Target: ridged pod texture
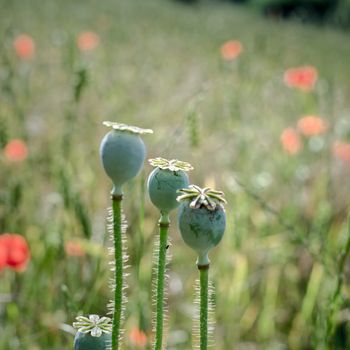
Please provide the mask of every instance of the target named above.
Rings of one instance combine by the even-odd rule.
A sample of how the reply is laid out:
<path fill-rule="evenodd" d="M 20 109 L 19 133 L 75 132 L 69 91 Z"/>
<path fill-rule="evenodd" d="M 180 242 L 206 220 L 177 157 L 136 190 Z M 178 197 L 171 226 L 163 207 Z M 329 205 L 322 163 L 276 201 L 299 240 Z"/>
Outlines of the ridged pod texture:
<path fill-rule="evenodd" d="M 142 168 L 146 155 L 146 149 L 144 143 L 139 135 L 116 130 L 113 130 L 106 134 L 101 143 L 100 148 L 100 155 L 103 166 L 107 174 L 111 179 L 114 185 L 112 194 L 123 194 L 121 189 L 124 184 L 136 176 Z"/>
<path fill-rule="evenodd" d="M 199 256 L 198 263 L 203 265 L 209 263 L 207 255 L 210 249 L 216 246 L 222 240 L 226 225 L 226 216 L 225 211 L 222 207 L 218 205 L 215 210 L 209 210 L 203 206 L 197 209 L 190 208 L 189 201 L 181 203 L 178 214 L 179 229 L 182 237 L 186 244 L 196 251 Z"/>
<path fill-rule="evenodd" d="M 176 208 L 181 204 L 176 200 L 178 195 L 177 190 L 188 187 L 189 183 L 189 179 L 187 174 L 181 170 L 176 171 L 172 171 L 168 169 L 155 168 L 152 172 L 149 177 L 147 186 L 149 195 L 152 202 L 160 211 L 167 213 Z"/>
<path fill-rule="evenodd" d="M 77 332 L 74 341 L 74 350 L 109 350 L 111 347 L 111 334 L 103 334 L 99 337 L 94 337 L 92 336 L 88 333 Z"/>

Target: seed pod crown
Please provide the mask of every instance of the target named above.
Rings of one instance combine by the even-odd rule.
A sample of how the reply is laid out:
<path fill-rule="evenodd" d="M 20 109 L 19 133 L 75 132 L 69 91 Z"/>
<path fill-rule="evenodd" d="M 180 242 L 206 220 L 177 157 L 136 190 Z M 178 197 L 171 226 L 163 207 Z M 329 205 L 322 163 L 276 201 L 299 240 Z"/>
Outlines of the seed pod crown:
<path fill-rule="evenodd" d="M 111 350 L 112 328 L 111 319 L 107 317 L 100 317 L 97 315 L 89 315 L 88 317 L 82 316 L 78 316 L 76 319 L 77 321 L 73 323 L 73 327 L 77 329 L 74 341 L 74 350 Z"/>
<path fill-rule="evenodd" d="M 194 185 L 191 185 L 187 188 L 179 189 L 179 193 L 183 193 L 176 198 L 179 202 L 187 200 L 191 201 L 190 202 L 190 208 L 197 209 L 203 206 L 212 211 L 216 209 L 218 205 L 222 207 L 222 205 L 227 203 L 224 197 L 224 193 L 221 191 L 214 190 L 208 187 L 202 189 L 198 186 Z"/>
<path fill-rule="evenodd" d="M 90 333 L 94 337 L 100 337 L 104 333 L 111 333 L 112 329 L 111 319 L 108 317 L 100 317 L 94 314 L 92 314 L 87 317 L 81 316 L 76 317 L 77 321 L 73 323 L 73 327 L 77 329 L 77 331 L 85 334 Z"/>

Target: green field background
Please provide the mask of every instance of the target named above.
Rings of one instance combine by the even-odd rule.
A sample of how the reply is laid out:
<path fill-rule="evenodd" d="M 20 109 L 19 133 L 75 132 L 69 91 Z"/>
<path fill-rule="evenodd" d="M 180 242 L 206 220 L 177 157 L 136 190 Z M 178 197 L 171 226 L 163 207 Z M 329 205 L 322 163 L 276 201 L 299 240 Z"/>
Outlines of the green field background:
<path fill-rule="evenodd" d="M 0 272 L 0 350 L 72 349 L 73 337 L 70 326 L 78 314 L 104 314 L 111 294 L 107 284 L 110 277 L 106 221 L 111 185 L 100 164 L 98 151 L 100 141 L 107 130 L 101 121 L 110 120 L 153 129 L 155 134 L 144 137 L 149 158 L 161 157 L 189 161 L 195 168 L 190 174 L 191 183 L 212 186 L 226 193 L 227 227 L 223 241 L 212 253 L 210 275 L 214 291 L 212 297 L 215 310 L 213 339 L 217 350 L 349 349 L 348 333 L 350 278 L 347 261 L 340 263 L 349 234 L 347 224 L 350 190 L 350 167 L 332 156 L 332 145 L 335 140 L 350 141 L 350 32 L 287 21 L 267 19 L 236 5 L 206 1 L 194 6 L 163 0 L 68 1 L 0 0 L 0 141 L 2 150 L 9 140 L 20 138 L 29 146 L 29 158 L 13 165 L 0 156 L 0 233 L 11 232 L 23 235 L 30 244 L 31 260 L 26 271 L 19 273 L 8 270 Z M 125 315 L 125 349 L 138 349 L 129 338 L 130 331 L 135 328 L 146 332 L 150 349 L 152 341 L 152 253 L 157 234 L 158 211 L 150 203 L 145 185 L 151 167 L 147 163 L 142 173 L 125 188 L 124 210 L 129 226 L 127 231 L 129 256 L 128 299 Z M 177 229 L 176 212 L 171 218 L 172 261 L 169 265 L 168 319 L 168 350 L 192 349 L 192 322 L 195 306 L 196 255 L 183 243 Z M 289 126 L 295 127 L 299 118 L 309 114 L 322 116 L 330 126 L 324 135 L 303 139 L 304 149 L 293 157 L 285 153 L 280 145 L 280 134 Z M 312 64 L 320 75 L 314 90 L 308 94 L 285 86 L 282 77 L 287 68 Z M 35 58 L 24 63 L 15 56 L 12 45 L 14 37 L 22 33 L 30 34 L 36 42 Z M 95 31 L 100 37 L 100 45 L 93 52 L 81 53 L 76 46 L 76 37 L 83 31 Z M 220 45 L 231 39 L 239 40 L 245 49 L 235 61 L 225 62 L 220 55 Z M 65 254 L 65 241 L 79 241 L 86 253 L 82 258 Z M 342 291 L 334 297 L 339 284 Z"/>

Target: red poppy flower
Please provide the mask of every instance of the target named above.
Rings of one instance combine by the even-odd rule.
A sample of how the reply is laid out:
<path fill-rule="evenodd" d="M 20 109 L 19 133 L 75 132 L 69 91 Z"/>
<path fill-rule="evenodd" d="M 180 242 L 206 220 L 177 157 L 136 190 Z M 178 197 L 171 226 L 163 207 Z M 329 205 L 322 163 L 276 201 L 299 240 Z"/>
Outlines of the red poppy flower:
<path fill-rule="evenodd" d="M 6 261 L 6 266 L 7 266 L 16 271 L 24 271 L 30 259 L 30 253 L 29 248 L 26 241 L 21 235 L 15 234 L 7 233 L 0 235 L 0 245 L 2 250 L 5 251 Z"/>
<path fill-rule="evenodd" d="M 239 56 L 243 50 L 243 46 L 241 42 L 237 40 L 232 40 L 227 42 L 222 45 L 220 51 L 221 51 L 221 55 L 223 59 L 228 61 L 233 60 Z"/>
<path fill-rule="evenodd" d="M 280 140 L 283 148 L 285 152 L 292 155 L 296 154 L 301 150 L 302 146 L 302 144 L 299 135 L 295 129 L 290 127 L 284 129 L 281 135 Z"/>
<path fill-rule="evenodd" d="M 132 345 L 143 348 L 144 347 L 147 345 L 147 337 L 145 333 L 137 328 L 133 328 L 135 329 L 132 329 L 129 335 L 130 343 L 131 341 Z"/>
<path fill-rule="evenodd" d="M 26 34 L 23 34 L 16 37 L 13 43 L 13 46 L 16 54 L 20 59 L 27 60 L 31 59 L 34 56 L 35 52 L 35 45 L 34 41 L 32 37 Z"/>
<path fill-rule="evenodd" d="M 77 39 L 77 45 L 80 51 L 91 51 L 98 47 L 100 40 L 99 36 L 95 32 L 89 31 L 85 32 L 80 33 Z"/>
<path fill-rule="evenodd" d="M 333 154 L 335 157 L 344 162 L 350 164 L 350 143 L 348 143 L 341 141 L 335 141 L 332 148 Z"/>
<path fill-rule="evenodd" d="M 318 73 L 316 68 L 312 66 L 303 66 L 301 67 L 291 68 L 287 70 L 284 74 L 284 81 L 287 86 L 292 88 L 296 88 L 306 92 L 313 90 L 318 78 Z"/>
<path fill-rule="evenodd" d="M 12 140 L 6 145 L 4 150 L 4 154 L 7 159 L 8 160 L 14 162 L 19 162 L 23 161 L 27 158 L 28 154 L 28 149 L 26 145 L 23 141 L 18 139 L 13 139 L 15 140 Z"/>
<path fill-rule="evenodd" d="M 85 255 L 85 252 L 82 246 L 78 241 L 74 241 L 70 240 L 70 241 L 65 242 L 65 247 L 64 245 L 65 251 L 68 256 L 81 257 Z"/>
<path fill-rule="evenodd" d="M 327 122 L 323 119 L 317 116 L 311 115 L 303 117 L 298 121 L 297 125 L 299 127 L 298 128 L 303 135 L 307 136 L 311 136 L 318 135 L 323 133 L 327 130 L 328 126 Z"/>

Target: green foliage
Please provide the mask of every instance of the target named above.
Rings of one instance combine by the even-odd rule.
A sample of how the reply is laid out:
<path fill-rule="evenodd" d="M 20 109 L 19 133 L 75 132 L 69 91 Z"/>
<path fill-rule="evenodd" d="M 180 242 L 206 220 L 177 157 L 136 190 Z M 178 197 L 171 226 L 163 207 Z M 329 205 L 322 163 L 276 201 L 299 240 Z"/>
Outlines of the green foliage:
<path fill-rule="evenodd" d="M 322 20 L 326 23 L 330 23 L 336 26 L 346 27 L 350 26 L 350 0 L 244 0 L 235 2 L 242 2 L 260 10 L 264 13 L 276 17 L 292 17 L 306 21 L 314 20 L 318 21 Z"/>
<path fill-rule="evenodd" d="M 7 143 L 8 141 L 8 135 L 6 123 L 5 118 L 0 117 L 0 149 L 3 149 Z"/>
<path fill-rule="evenodd" d="M 337 0 L 337 5 L 334 10 L 332 18 L 333 18 L 334 23 L 345 27 L 349 28 L 350 24 L 350 1 L 348 0 Z"/>
<path fill-rule="evenodd" d="M 200 123 L 200 115 L 197 111 L 193 110 L 192 110 L 187 113 L 187 125 L 190 143 L 192 148 L 195 149 L 199 147 L 200 143 L 200 129 L 199 131 Z"/>
<path fill-rule="evenodd" d="M 58 173 L 57 178 L 59 182 L 59 189 L 62 196 L 65 207 L 73 212 L 77 221 L 80 225 L 83 233 L 86 238 L 90 238 L 92 234 L 91 224 L 86 205 L 82 200 L 80 194 L 72 185 L 72 176 L 69 172 L 67 168 L 62 168 Z"/>
<path fill-rule="evenodd" d="M 329 0 L 250 0 L 250 3 L 258 7 L 267 13 L 275 14 L 285 17 L 293 16 L 297 17 L 303 16 L 304 19 L 311 18 L 321 18 L 326 16 L 330 14 L 334 7 L 336 2 Z"/>
<path fill-rule="evenodd" d="M 86 68 L 84 67 L 80 68 L 75 71 L 74 92 L 74 98 L 75 102 L 79 102 L 80 99 L 84 90 L 87 86 L 88 82 L 88 72 Z"/>

